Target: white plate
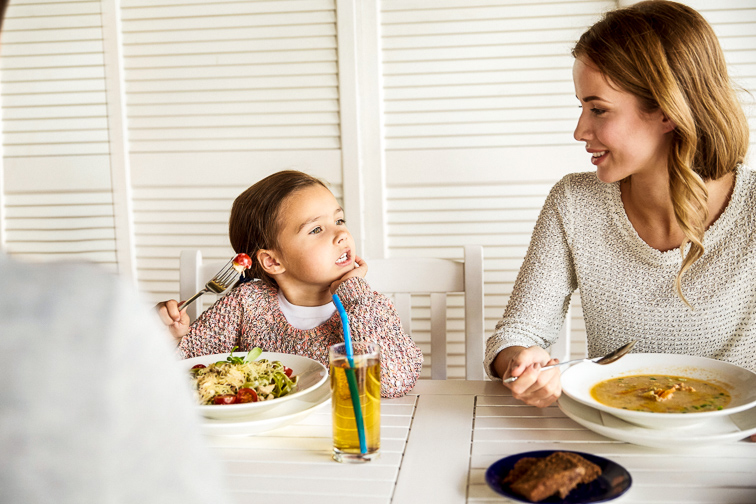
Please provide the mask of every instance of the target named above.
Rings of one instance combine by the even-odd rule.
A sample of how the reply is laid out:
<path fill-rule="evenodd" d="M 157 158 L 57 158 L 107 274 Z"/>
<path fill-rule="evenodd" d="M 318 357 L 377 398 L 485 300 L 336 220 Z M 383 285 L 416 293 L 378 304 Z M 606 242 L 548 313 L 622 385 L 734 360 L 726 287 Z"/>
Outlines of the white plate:
<path fill-rule="evenodd" d="M 649 429 L 626 422 L 612 415 L 580 403 L 563 394 L 558 401 L 558 406 L 564 414 L 581 425 L 597 433 L 610 438 L 639 445 L 661 448 L 683 448 L 713 445 L 741 440 L 756 433 L 756 407 L 727 416 L 716 417 L 685 429 L 669 430 Z"/>
<path fill-rule="evenodd" d="M 756 406 L 756 373 L 727 362 L 701 357 L 672 354 L 653 354 L 635 353 L 626 355 L 614 363 L 602 365 L 587 362 L 575 365 L 564 372 L 561 378 L 564 393 L 578 402 L 614 415 L 626 421 L 649 428 L 664 429 L 685 428 L 708 421 L 715 417 L 724 417 Z M 601 404 L 591 396 L 590 391 L 595 384 L 611 378 L 637 374 L 655 374 L 674 375 L 710 381 L 726 388 L 731 394 L 731 401 L 723 410 L 691 413 L 656 413 L 626 410 Z"/>
<path fill-rule="evenodd" d="M 311 393 L 303 397 L 286 402 L 272 409 L 265 411 L 251 419 L 232 419 L 226 420 L 204 419 L 201 426 L 202 432 L 207 435 L 222 436 L 226 435 L 237 436 L 247 436 L 254 435 L 291 424 L 301 420 L 312 413 L 319 407 L 330 400 L 330 383 L 326 382 L 319 386 Z"/>
<path fill-rule="evenodd" d="M 278 406 L 284 402 L 303 397 L 312 392 L 327 380 L 328 371 L 321 363 L 309 358 L 291 354 L 264 352 L 256 360 L 265 359 L 272 361 L 279 361 L 285 366 L 293 369 L 293 375 L 299 375 L 296 391 L 282 397 L 265 401 L 239 404 L 219 405 L 198 405 L 199 410 L 204 417 L 217 419 L 250 418 L 267 410 Z M 219 361 L 225 361 L 229 353 L 208 355 L 192 358 L 181 361 L 181 365 L 187 370 L 198 364 L 207 365 Z M 234 352 L 233 355 L 242 357 L 246 356 L 248 352 Z"/>

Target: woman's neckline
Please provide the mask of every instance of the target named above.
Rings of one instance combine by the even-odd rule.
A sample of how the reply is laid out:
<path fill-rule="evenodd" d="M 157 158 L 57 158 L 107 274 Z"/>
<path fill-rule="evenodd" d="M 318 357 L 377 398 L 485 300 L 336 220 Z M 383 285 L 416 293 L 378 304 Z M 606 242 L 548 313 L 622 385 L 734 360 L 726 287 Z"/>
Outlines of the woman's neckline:
<path fill-rule="evenodd" d="M 726 223 L 731 219 L 731 215 L 734 211 L 732 208 L 732 201 L 737 199 L 742 188 L 742 175 L 743 165 L 738 165 L 733 172 L 734 176 L 734 181 L 726 205 L 720 214 L 707 228 L 704 233 L 704 247 L 708 249 L 709 242 L 715 239 L 719 234 L 718 230 L 726 226 Z M 646 249 L 662 257 L 669 257 L 680 258 L 680 246 L 675 247 L 667 250 L 660 250 L 648 244 L 639 234 L 629 218 L 624 204 L 622 198 L 620 185 L 622 181 L 618 181 L 610 184 L 613 204 L 617 206 L 621 212 L 623 224 L 637 242 L 641 243 Z"/>

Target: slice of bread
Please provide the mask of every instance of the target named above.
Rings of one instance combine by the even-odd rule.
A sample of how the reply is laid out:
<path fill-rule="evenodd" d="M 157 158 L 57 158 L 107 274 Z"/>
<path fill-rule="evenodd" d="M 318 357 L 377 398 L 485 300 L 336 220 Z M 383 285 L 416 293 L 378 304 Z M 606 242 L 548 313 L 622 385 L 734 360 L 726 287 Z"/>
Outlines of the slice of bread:
<path fill-rule="evenodd" d="M 532 502 L 538 502 L 557 493 L 563 500 L 579 483 L 589 483 L 598 477 L 601 473 L 601 468 L 577 454 L 569 452 L 556 452 L 544 458 L 533 458 L 529 457 L 521 459 L 506 476 L 502 482 L 509 484 L 511 490 L 523 496 Z"/>

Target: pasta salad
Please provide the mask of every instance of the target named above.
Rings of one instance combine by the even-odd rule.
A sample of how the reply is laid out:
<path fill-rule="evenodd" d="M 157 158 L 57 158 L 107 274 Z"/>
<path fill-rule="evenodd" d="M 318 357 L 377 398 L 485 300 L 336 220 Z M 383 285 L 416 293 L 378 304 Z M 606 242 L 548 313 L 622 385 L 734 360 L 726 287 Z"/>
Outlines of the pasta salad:
<path fill-rule="evenodd" d="M 226 359 L 208 365 L 198 364 L 190 370 L 196 397 L 200 405 L 227 404 L 236 404 L 271 400 L 287 395 L 296 390 L 298 376 L 292 376 L 292 370 L 278 361 L 270 361 L 266 359 L 257 360 L 263 351 L 258 347 L 254 347 L 245 357 L 233 356 L 234 348 Z"/>

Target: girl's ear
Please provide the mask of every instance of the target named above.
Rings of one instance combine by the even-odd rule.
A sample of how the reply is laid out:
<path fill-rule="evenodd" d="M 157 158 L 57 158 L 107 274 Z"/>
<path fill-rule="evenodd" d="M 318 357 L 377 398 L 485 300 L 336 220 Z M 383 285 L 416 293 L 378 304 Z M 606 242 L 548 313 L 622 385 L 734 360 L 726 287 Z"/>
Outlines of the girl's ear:
<path fill-rule="evenodd" d="M 282 273 L 286 270 L 279 260 L 275 251 L 271 250 L 259 249 L 256 255 L 256 258 L 264 271 L 270 275 L 277 275 Z"/>

